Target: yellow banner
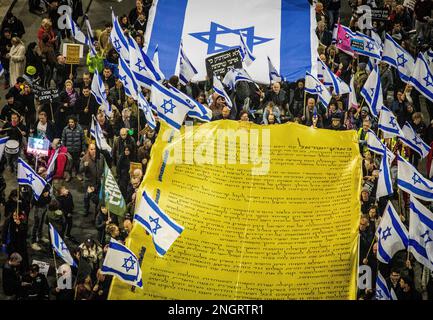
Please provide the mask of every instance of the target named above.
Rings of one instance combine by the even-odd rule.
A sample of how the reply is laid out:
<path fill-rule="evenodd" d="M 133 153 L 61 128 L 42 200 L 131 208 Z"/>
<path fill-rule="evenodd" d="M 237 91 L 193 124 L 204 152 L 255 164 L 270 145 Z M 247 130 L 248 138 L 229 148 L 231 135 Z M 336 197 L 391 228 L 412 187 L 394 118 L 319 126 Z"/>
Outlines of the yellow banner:
<path fill-rule="evenodd" d="M 361 171 L 361 160 L 355 131 L 334 131 L 315 129 L 292 123 L 282 125 L 266 126 L 223 120 L 192 127 L 183 127 L 179 134 L 164 125 L 152 150 L 151 159 L 142 186 L 168 215 L 185 228 L 164 257 L 157 256 L 151 237 L 136 222 L 127 243 L 137 256 L 142 256 L 143 289 L 134 289 L 114 278 L 109 299 L 356 299 L 358 225 L 360 208 L 359 200 Z"/>

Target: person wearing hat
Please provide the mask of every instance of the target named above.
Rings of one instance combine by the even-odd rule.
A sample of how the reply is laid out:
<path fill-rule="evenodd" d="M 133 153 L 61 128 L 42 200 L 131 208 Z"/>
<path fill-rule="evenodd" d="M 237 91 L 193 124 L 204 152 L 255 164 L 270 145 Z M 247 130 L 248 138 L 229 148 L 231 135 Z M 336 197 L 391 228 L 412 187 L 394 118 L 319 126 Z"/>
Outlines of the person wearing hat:
<path fill-rule="evenodd" d="M 30 65 L 26 67 L 25 72 L 23 76 L 23 77 L 28 84 L 32 85 L 38 77 L 36 68 L 33 66 Z"/>
<path fill-rule="evenodd" d="M 342 130 L 346 130 L 345 126 L 341 124 L 341 119 L 340 114 L 336 113 L 334 113 L 331 117 L 331 122 L 327 129 L 335 130 L 338 131 Z"/>

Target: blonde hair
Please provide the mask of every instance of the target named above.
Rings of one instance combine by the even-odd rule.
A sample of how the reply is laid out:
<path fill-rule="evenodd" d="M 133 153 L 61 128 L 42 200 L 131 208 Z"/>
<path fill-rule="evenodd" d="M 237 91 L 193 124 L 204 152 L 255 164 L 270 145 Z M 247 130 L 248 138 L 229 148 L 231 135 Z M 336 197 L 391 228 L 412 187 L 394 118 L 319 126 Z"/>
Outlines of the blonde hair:
<path fill-rule="evenodd" d="M 44 18 L 41 23 L 41 26 L 45 28 L 46 27 L 52 27 L 52 24 L 51 19 L 47 18 Z"/>

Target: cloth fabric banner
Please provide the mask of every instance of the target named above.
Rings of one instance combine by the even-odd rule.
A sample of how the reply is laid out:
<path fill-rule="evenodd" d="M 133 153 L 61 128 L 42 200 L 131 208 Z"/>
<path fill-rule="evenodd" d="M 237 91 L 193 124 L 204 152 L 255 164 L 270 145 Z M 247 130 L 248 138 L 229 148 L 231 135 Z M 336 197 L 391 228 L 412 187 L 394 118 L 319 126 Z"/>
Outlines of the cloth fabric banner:
<path fill-rule="evenodd" d="M 103 188 L 102 193 L 104 197 L 106 206 L 110 212 L 115 214 L 118 216 L 124 216 L 126 209 L 126 203 L 114 177 L 105 160 L 104 161 L 104 175 L 102 187 Z"/>
<path fill-rule="evenodd" d="M 239 0 L 158 0 L 153 2 L 149 17 L 145 39 L 145 46 L 148 52 L 153 52 L 158 44 L 160 67 L 166 78 L 179 73 L 179 48 L 182 40 L 184 52 L 199 73 L 191 81 L 203 81 L 206 77 L 205 57 L 239 47 L 239 34 L 243 36 L 249 49 L 256 59 L 249 67 L 248 71 L 256 82 L 269 84 L 268 71 L 268 55 L 282 77 L 289 81 L 295 81 L 304 77 L 306 71 L 311 71 L 316 62 L 318 41 L 315 32 L 316 24 L 314 7 L 304 0 L 251 0 L 247 2 Z"/>
<path fill-rule="evenodd" d="M 137 194 L 145 190 L 160 208 L 185 229 L 162 258 L 157 253 L 151 238 L 140 224 L 135 223 L 126 244 L 133 252 L 144 252 L 141 265 L 143 273 L 143 291 L 131 292 L 131 288 L 114 278 L 108 299 L 286 299 L 356 299 L 358 225 L 360 208 L 359 197 L 361 185 L 361 158 L 355 131 L 336 132 L 328 130 L 311 128 L 292 123 L 276 126 L 267 126 L 224 120 L 193 126 L 182 126 L 180 133 L 161 122 L 161 130 L 153 147 L 148 169 Z"/>

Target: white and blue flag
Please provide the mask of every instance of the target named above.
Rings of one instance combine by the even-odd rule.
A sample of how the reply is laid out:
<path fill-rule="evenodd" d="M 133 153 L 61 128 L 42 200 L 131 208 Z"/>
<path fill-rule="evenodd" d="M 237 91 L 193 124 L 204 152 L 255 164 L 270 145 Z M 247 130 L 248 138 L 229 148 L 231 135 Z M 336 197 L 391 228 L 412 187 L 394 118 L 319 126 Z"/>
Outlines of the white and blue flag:
<path fill-rule="evenodd" d="M 419 154 L 421 158 L 424 158 L 429 154 L 430 150 L 430 146 L 427 145 L 415 131 L 412 127 L 409 122 L 406 122 L 402 129 L 404 136 L 400 136 L 399 139 L 413 150 Z"/>
<path fill-rule="evenodd" d="M 164 256 L 169 249 L 179 236 L 183 232 L 184 228 L 178 224 L 158 207 L 155 201 L 149 197 L 145 190 L 143 193 L 135 213 L 134 220 L 144 227 L 152 236 L 156 251 L 160 256 Z"/>
<path fill-rule="evenodd" d="M 242 34 L 242 32 L 239 33 L 240 39 L 240 48 L 239 46 L 240 53 L 242 60 L 246 65 L 246 66 L 250 66 L 256 59 L 256 58 L 252 53 L 250 49 L 247 45 L 245 41 L 244 37 Z"/>
<path fill-rule="evenodd" d="M 0 138 L 0 160 L 2 159 L 4 154 L 6 143 L 9 139 L 9 137 L 5 136 L 7 137 Z"/>
<path fill-rule="evenodd" d="M 113 24 L 112 30 L 110 34 L 110 40 L 114 48 L 117 52 L 123 59 L 129 63 L 129 49 L 128 40 L 124 33 L 124 32 L 121 27 L 117 15 L 116 17 L 113 11 L 112 12 L 112 26 Z"/>
<path fill-rule="evenodd" d="M 425 52 L 425 56 L 426 60 L 428 63 L 430 70 L 433 70 L 433 49 L 430 48 L 430 49 Z"/>
<path fill-rule="evenodd" d="M 397 118 L 392 111 L 390 111 L 387 107 L 383 106 L 381 107 L 380 114 L 378 124 L 378 128 L 384 133 L 384 137 L 387 138 L 391 138 L 395 136 L 400 136 L 404 137 L 404 134 L 397 121 Z"/>
<path fill-rule="evenodd" d="M 137 100 L 138 91 L 139 89 L 136 81 L 134 76 L 129 67 L 127 62 L 120 56 L 119 57 L 119 79 L 122 83 L 124 87 L 125 93 L 127 96 L 131 96 L 134 100 Z"/>
<path fill-rule="evenodd" d="M 182 40 L 188 57 L 199 73 L 194 77 L 194 81 L 206 81 L 206 66 L 204 62 L 207 57 L 233 49 L 239 48 L 239 34 L 243 34 L 246 45 L 256 58 L 249 71 L 255 81 L 265 84 L 269 83 L 266 56 L 270 57 L 280 75 L 288 81 L 295 81 L 305 76 L 305 72 L 312 69 L 316 65 L 318 40 L 315 34 L 316 24 L 314 7 L 308 1 L 300 0 L 277 0 L 273 1 L 249 0 L 247 6 L 231 0 L 159 0 L 151 7 L 145 37 L 145 42 L 148 47 L 148 52 L 153 52 L 157 44 L 160 50 L 160 67 L 167 78 L 174 74 L 179 75 L 179 48 Z"/>
<path fill-rule="evenodd" d="M 32 188 L 35 199 L 38 200 L 40 196 L 44 190 L 47 183 L 44 179 L 37 174 L 24 160 L 19 157 L 18 162 L 17 177 L 19 185 L 27 185 Z"/>
<path fill-rule="evenodd" d="M 387 148 L 371 129 L 369 129 L 367 136 L 367 146 L 369 150 L 377 154 L 383 156 L 385 153 L 391 162 L 394 160 L 395 156 L 393 152 Z"/>
<path fill-rule="evenodd" d="M 276 68 L 269 57 L 269 56 L 267 57 L 268 61 L 269 75 L 270 83 L 279 82 L 283 81 L 282 80 L 282 77 L 281 77 Z"/>
<path fill-rule="evenodd" d="M 409 83 L 413 85 L 418 91 L 431 101 L 433 101 L 433 75 L 425 58 L 423 54 L 419 53 L 417 58 L 415 64 Z"/>
<path fill-rule="evenodd" d="M 414 256 L 416 260 L 432 271 L 433 271 L 433 213 L 412 196 L 411 195 L 410 204 L 409 239 L 409 250 Z"/>
<path fill-rule="evenodd" d="M 92 30 L 89 19 L 87 15 L 84 16 L 86 17 L 84 17 L 87 28 L 87 35 L 89 50 L 90 57 L 93 57 L 97 55 L 97 53 L 96 49 L 94 45 L 95 42 L 93 30 Z"/>
<path fill-rule="evenodd" d="M 328 66 L 320 59 L 318 59 L 318 67 L 321 75 L 323 75 L 323 82 L 326 87 L 332 87 L 333 89 L 333 93 L 337 95 L 341 95 L 346 94 L 351 92 L 351 90 L 349 86 L 330 70 Z"/>
<path fill-rule="evenodd" d="M 137 99 L 138 108 L 142 110 L 145 116 L 147 123 L 151 129 L 155 129 L 157 124 L 152 112 L 150 104 L 144 96 L 142 92 L 139 92 L 138 95 L 138 101 Z"/>
<path fill-rule="evenodd" d="M 115 276 L 125 283 L 133 285 L 137 287 L 142 288 L 143 285 L 142 280 L 142 272 L 140 266 L 140 262 L 134 253 L 124 245 L 112 238 L 111 238 L 109 243 L 107 252 L 104 261 L 100 270 L 102 274 L 106 274 Z"/>
<path fill-rule="evenodd" d="M 378 272 L 376 280 L 376 294 L 375 296 L 376 300 L 397 300 L 397 297 L 393 289 L 389 290 L 388 286 L 385 279 L 383 277 L 380 272 Z"/>
<path fill-rule="evenodd" d="M 400 156 L 398 156 L 398 169 L 397 184 L 400 189 L 420 199 L 427 201 L 433 201 L 433 182 L 426 178 L 420 173 L 408 162 Z"/>
<path fill-rule="evenodd" d="M 318 79 L 308 72 L 306 73 L 305 82 L 305 91 L 311 94 L 319 95 L 318 96 L 318 98 L 321 103 L 326 107 L 328 106 L 332 97 L 329 91 L 328 90 Z"/>
<path fill-rule="evenodd" d="M 384 104 L 383 101 L 382 85 L 381 84 L 379 71 L 377 65 L 375 65 L 369 76 L 366 81 L 361 91 L 361 96 L 364 98 L 370 109 L 371 114 L 376 117 L 378 117 L 379 112 Z"/>
<path fill-rule="evenodd" d="M 231 109 L 233 106 L 233 104 L 230 98 L 226 92 L 222 83 L 214 74 L 213 81 L 213 89 L 216 93 L 224 98 L 227 104 L 227 106 Z"/>
<path fill-rule="evenodd" d="M 363 48 L 357 47 L 352 47 L 353 50 L 359 54 L 362 55 L 381 60 L 381 48 L 376 41 L 376 40 L 366 35 L 359 32 L 356 32 L 356 33 L 353 38 L 353 39 L 358 41 L 363 44 Z"/>
<path fill-rule="evenodd" d="M 1 63 L 0 61 L 0 76 L 4 73 L 4 69 L 2 64 Z"/>
<path fill-rule="evenodd" d="M 387 156 L 382 156 L 381 163 L 379 170 L 379 174 L 376 192 L 376 198 L 378 199 L 385 196 L 391 195 L 395 192 L 393 190 L 392 183 L 390 165 L 391 162 L 389 157 Z"/>
<path fill-rule="evenodd" d="M 110 154 L 112 150 L 112 149 L 107 142 L 104 136 L 101 128 L 99 123 L 96 119 L 94 115 L 92 115 L 92 121 L 90 131 L 91 135 L 95 138 L 96 144 L 96 145 L 100 150 L 104 150 L 109 152 Z"/>
<path fill-rule="evenodd" d="M 198 72 L 186 55 L 184 49 L 183 50 L 183 45 L 182 41 L 180 45 L 179 60 L 179 80 L 181 84 L 186 85 L 191 81 Z"/>
<path fill-rule="evenodd" d="M 159 72 L 163 75 L 161 71 L 160 71 L 159 62 L 159 52 L 158 45 L 157 45 L 154 52 L 152 59 L 153 64 L 158 71 L 159 69 Z"/>
<path fill-rule="evenodd" d="M 107 117 L 111 117 L 112 113 L 112 108 L 110 104 L 107 99 L 107 94 L 105 88 L 105 86 L 97 70 L 96 69 L 92 79 L 91 88 L 91 92 L 94 96 L 98 104 L 103 107 L 104 112 Z"/>
<path fill-rule="evenodd" d="M 173 86 L 172 87 L 169 83 L 169 90 L 174 94 L 188 107 L 189 107 L 188 116 L 207 122 L 211 121 L 212 117 L 212 110 L 193 99 Z"/>
<path fill-rule="evenodd" d="M 57 148 L 51 160 L 47 169 L 47 172 L 46 181 L 49 182 L 52 180 L 55 174 L 55 170 L 56 162 L 60 149 L 61 148 Z"/>
<path fill-rule="evenodd" d="M 68 249 L 65 243 L 58 233 L 52 225 L 53 224 L 49 223 L 49 230 L 51 241 L 51 243 L 52 247 L 58 256 L 62 258 L 65 262 L 71 266 L 76 267 L 78 267 L 77 266 Z"/>
<path fill-rule="evenodd" d="M 382 60 L 393 67 L 396 68 L 402 80 L 407 83 L 409 81 L 415 66 L 415 61 L 413 57 L 403 48 L 388 34 L 386 35 Z"/>
<path fill-rule="evenodd" d="M 68 14 L 67 17 L 67 28 L 71 30 L 71 34 L 74 38 L 77 41 L 83 44 L 86 44 L 86 46 L 89 42 L 89 40 L 86 35 L 82 32 L 78 26 L 73 20 L 71 16 L 71 15 Z"/>
<path fill-rule="evenodd" d="M 234 90 L 236 85 L 239 81 L 243 81 L 255 83 L 254 82 L 246 71 L 245 69 L 235 69 L 231 68 L 226 74 L 222 82 L 231 90 Z"/>
<path fill-rule="evenodd" d="M 171 90 L 162 85 L 157 82 L 153 82 L 151 89 L 151 106 L 153 110 L 157 112 L 158 116 L 162 119 L 170 126 L 177 130 L 180 130 L 186 116 L 190 110 L 190 106 L 186 104 L 184 100 Z"/>
<path fill-rule="evenodd" d="M 408 238 L 408 233 L 399 216 L 395 209 L 389 200 L 384 212 L 380 223 L 376 232 L 376 236 L 378 241 L 378 246 L 377 257 L 379 261 L 388 264 L 391 260 L 395 253 L 401 250 L 405 250 L 408 246 L 409 239 Z"/>

